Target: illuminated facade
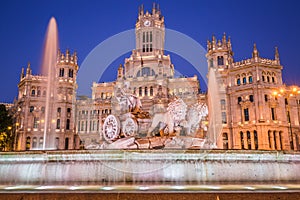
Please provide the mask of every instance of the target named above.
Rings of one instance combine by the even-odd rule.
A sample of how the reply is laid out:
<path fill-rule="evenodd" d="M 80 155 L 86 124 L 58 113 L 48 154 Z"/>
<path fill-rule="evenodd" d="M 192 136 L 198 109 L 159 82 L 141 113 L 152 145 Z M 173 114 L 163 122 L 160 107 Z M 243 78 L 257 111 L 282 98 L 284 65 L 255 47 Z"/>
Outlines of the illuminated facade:
<path fill-rule="evenodd" d="M 109 114 L 119 114 L 119 109 L 115 106 L 118 105 L 117 98 L 121 91 L 137 96 L 141 101 L 143 110 L 153 114 L 159 112 L 164 112 L 167 107 L 168 103 L 176 97 L 182 98 L 188 106 L 204 100 L 204 96 L 199 94 L 200 86 L 197 76 L 185 78 L 175 78 L 174 73 L 174 66 L 169 55 L 164 55 L 165 31 L 164 20 L 159 9 L 154 6 L 150 14 L 147 10 L 145 13 L 142 7 L 140 8 L 137 22 L 135 26 L 136 30 L 136 47 L 132 52 L 130 57 L 125 59 L 124 65 L 119 66 L 115 82 L 103 83 L 93 83 L 92 90 L 92 99 L 77 99 L 77 131 L 84 144 L 88 146 L 92 142 L 98 142 L 102 140 L 101 131 L 101 125 L 105 118 Z"/>
<path fill-rule="evenodd" d="M 176 97 L 183 99 L 188 106 L 201 102 L 205 102 L 207 98 L 205 94 L 199 94 L 200 86 L 197 76 L 180 78 L 174 76 L 174 66 L 169 55 L 164 54 L 165 31 L 164 20 L 159 9 L 154 5 L 152 13 L 144 12 L 143 7 L 139 9 L 138 19 L 135 25 L 136 33 L 136 47 L 129 58 L 125 59 L 124 65 L 120 65 L 116 74 L 116 81 L 104 83 L 92 83 L 92 97 L 75 97 L 76 91 L 77 59 L 76 55 L 70 55 L 68 51 L 64 54 L 59 53 L 56 69 L 57 76 L 55 85 L 57 93 L 53 95 L 53 104 L 51 108 L 50 140 L 54 149 L 79 149 L 79 136 L 81 144 L 86 146 L 103 141 L 102 126 L 104 119 L 110 114 L 118 114 L 118 96 L 121 92 L 136 95 L 141 101 L 143 110 L 148 112 L 152 115 L 159 112 L 164 112 L 169 102 Z M 286 86 L 282 81 L 282 69 L 277 48 L 276 47 L 274 60 L 261 58 L 255 44 L 251 59 L 234 62 L 231 41 L 224 35 L 222 39 L 218 41 L 213 36 L 212 41 L 208 41 L 207 52 L 208 71 L 213 70 L 216 75 L 219 90 L 221 123 L 223 128 L 217 139 L 217 147 L 224 149 L 298 150 L 300 149 L 299 140 L 300 136 L 299 119 L 300 88 L 293 86 Z M 46 82 L 46 77 L 32 75 L 29 65 L 26 74 L 22 73 L 19 85 L 19 93 L 18 100 L 15 105 L 17 109 L 16 115 L 16 126 L 18 142 L 17 150 L 26 150 L 39 148 L 43 142 L 43 128 Z M 206 137 L 204 132 L 201 137 Z"/>
<path fill-rule="evenodd" d="M 74 149 L 76 146 L 75 122 L 75 108 L 76 90 L 77 86 L 76 81 L 78 66 L 76 52 L 72 56 L 68 50 L 64 53 L 58 52 L 58 57 L 55 68 L 55 82 L 52 83 L 54 90 L 51 94 L 49 106 L 49 112 L 48 129 L 46 137 L 47 144 L 46 148 L 55 149 Z M 25 74 L 23 68 L 18 86 L 19 92 L 18 99 L 15 105 L 16 132 L 17 150 L 28 150 L 41 149 L 43 148 L 44 136 L 46 102 L 47 86 L 47 77 L 43 76 L 33 75 L 29 63 Z"/>
<path fill-rule="evenodd" d="M 208 41 L 207 50 L 207 58 L 209 70 L 214 70 L 216 74 L 220 91 L 220 100 L 223 129 L 218 140 L 218 147 L 226 149 L 253 149 L 276 150 L 299 150 L 299 107 L 300 91 L 298 87 L 294 86 L 286 86 L 282 81 L 282 70 L 283 68 L 280 62 L 278 50 L 276 47 L 274 59 L 267 59 L 260 57 L 255 44 L 253 49 L 252 58 L 236 62 L 234 62 L 231 41 L 224 35 L 222 39 L 217 41 L 213 36 L 212 41 Z"/>

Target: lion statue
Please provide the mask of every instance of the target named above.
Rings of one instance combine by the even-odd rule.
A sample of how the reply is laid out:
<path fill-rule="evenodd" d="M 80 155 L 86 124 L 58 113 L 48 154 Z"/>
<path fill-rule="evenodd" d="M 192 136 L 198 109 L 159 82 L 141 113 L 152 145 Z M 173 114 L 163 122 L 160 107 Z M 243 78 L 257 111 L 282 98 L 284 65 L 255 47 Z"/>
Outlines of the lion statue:
<path fill-rule="evenodd" d="M 188 135 L 192 134 L 190 133 L 195 133 L 199 128 L 200 121 L 205 117 L 208 115 L 208 107 L 206 104 L 202 103 L 198 103 L 191 106 L 187 113 L 186 120 L 184 120 L 180 122 L 180 126 L 182 126 L 185 128 L 187 136 Z"/>
<path fill-rule="evenodd" d="M 156 127 L 159 127 L 159 132 L 163 131 L 167 126 L 167 133 L 170 134 L 174 133 L 174 126 L 178 125 L 181 121 L 185 119 L 186 114 L 187 106 L 182 99 L 175 99 L 174 101 L 169 103 L 168 105 L 167 112 L 163 113 L 157 113 L 153 116 L 152 123 L 148 131 L 148 135 L 147 135 L 149 138 Z"/>

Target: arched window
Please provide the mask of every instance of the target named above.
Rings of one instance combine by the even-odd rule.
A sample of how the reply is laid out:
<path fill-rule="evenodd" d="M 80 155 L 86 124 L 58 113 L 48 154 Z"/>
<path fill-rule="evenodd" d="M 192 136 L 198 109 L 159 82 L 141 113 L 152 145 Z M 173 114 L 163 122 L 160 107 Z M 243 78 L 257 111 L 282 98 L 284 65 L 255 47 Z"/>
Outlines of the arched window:
<path fill-rule="evenodd" d="M 67 138 L 69 137 L 65 138 L 65 149 L 67 150 L 69 147 L 69 138 Z"/>
<path fill-rule="evenodd" d="M 269 98 L 269 97 L 266 93 L 264 96 L 265 102 L 268 102 Z"/>
<path fill-rule="evenodd" d="M 55 140 L 55 145 L 56 149 L 59 149 L 59 137 L 56 137 Z"/>
<path fill-rule="evenodd" d="M 270 80 L 270 77 L 268 75 L 267 77 L 267 81 L 269 84 Z"/>
<path fill-rule="evenodd" d="M 37 96 L 40 96 L 41 95 L 41 91 L 39 90 L 37 90 Z"/>
<path fill-rule="evenodd" d="M 245 149 L 244 144 L 244 136 L 242 131 L 240 131 L 240 139 L 241 145 L 241 149 Z"/>
<path fill-rule="evenodd" d="M 236 78 L 236 84 L 239 85 L 241 84 L 240 75 L 237 75 Z"/>
<path fill-rule="evenodd" d="M 248 149 L 251 149 L 251 136 L 250 131 L 247 131 L 247 137 Z"/>
<path fill-rule="evenodd" d="M 277 149 L 277 145 L 276 136 L 276 131 L 273 131 L 273 135 L 274 147 L 275 151 Z"/>
<path fill-rule="evenodd" d="M 39 148 L 43 148 L 43 137 L 40 137 L 39 140 Z"/>
<path fill-rule="evenodd" d="M 31 92 L 31 96 L 35 96 L 35 90 L 34 88 Z"/>
<path fill-rule="evenodd" d="M 242 101 L 242 97 L 238 97 L 238 104 Z"/>
<path fill-rule="evenodd" d="M 61 113 L 61 108 L 59 106 L 57 109 L 57 113 Z"/>
<path fill-rule="evenodd" d="M 223 133 L 223 149 L 228 149 L 228 135 L 225 131 L 225 133 Z"/>
<path fill-rule="evenodd" d="M 28 136 L 26 139 L 26 150 L 30 150 L 31 140 L 30 136 L 29 138 Z"/>
<path fill-rule="evenodd" d="M 64 68 L 60 68 L 59 71 L 59 77 L 64 77 Z"/>
<path fill-rule="evenodd" d="M 254 102 L 254 98 L 253 95 L 249 95 L 249 100 L 250 102 Z"/>
<path fill-rule="evenodd" d="M 153 96 L 153 86 L 151 86 L 150 89 L 150 96 Z"/>
<path fill-rule="evenodd" d="M 218 66 L 223 65 L 224 65 L 224 60 L 223 56 L 218 56 L 217 58 L 218 62 Z"/>
<path fill-rule="evenodd" d="M 29 108 L 30 112 L 32 112 L 34 111 L 34 106 L 30 106 L 30 110 Z"/>
<path fill-rule="evenodd" d="M 70 130 L 70 119 L 67 119 L 66 122 L 66 130 Z"/>
<path fill-rule="evenodd" d="M 74 73 L 73 69 L 69 69 L 68 74 L 69 77 L 72 78 L 73 78 L 73 73 Z"/>
<path fill-rule="evenodd" d="M 60 119 L 57 119 L 56 128 L 56 129 L 60 129 Z"/>
<path fill-rule="evenodd" d="M 276 81 L 276 74 L 274 73 L 272 73 L 272 82 L 275 83 Z"/>
<path fill-rule="evenodd" d="M 139 87 L 139 96 L 142 96 L 142 87 Z"/>
<path fill-rule="evenodd" d="M 254 130 L 254 141 L 256 151 L 258 148 L 258 139 L 257 132 L 258 131 Z"/>
<path fill-rule="evenodd" d="M 71 108 L 67 108 L 67 117 L 70 117 L 71 115 Z"/>
<path fill-rule="evenodd" d="M 244 121 L 249 121 L 249 117 L 250 119 L 249 114 L 249 109 L 248 108 L 244 108 Z"/>
<path fill-rule="evenodd" d="M 43 92 L 43 96 L 46 96 L 46 91 L 44 90 Z"/>
<path fill-rule="evenodd" d="M 246 84 L 247 80 L 246 82 L 246 77 L 243 77 L 243 84 Z"/>
<path fill-rule="evenodd" d="M 145 96 L 148 96 L 148 88 L 146 87 L 145 86 L 144 91 Z"/>
<path fill-rule="evenodd" d="M 249 76 L 248 78 L 248 82 L 251 83 L 253 82 L 253 80 L 252 76 Z"/>
<path fill-rule="evenodd" d="M 282 150 L 283 149 L 282 142 L 282 131 L 280 131 L 279 134 L 279 141 L 280 149 Z"/>
<path fill-rule="evenodd" d="M 269 148 L 272 149 L 272 145 L 271 140 L 272 142 L 271 137 L 271 133 L 272 133 L 269 129 L 268 134 Z"/>
<path fill-rule="evenodd" d="M 32 148 L 37 148 L 37 138 L 35 137 L 34 136 L 32 144 Z"/>
<path fill-rule="evenodd" d="M 266 75 L 264 71 L 262 73 L 262 81 L 265 82 L 265 77 Z"/>

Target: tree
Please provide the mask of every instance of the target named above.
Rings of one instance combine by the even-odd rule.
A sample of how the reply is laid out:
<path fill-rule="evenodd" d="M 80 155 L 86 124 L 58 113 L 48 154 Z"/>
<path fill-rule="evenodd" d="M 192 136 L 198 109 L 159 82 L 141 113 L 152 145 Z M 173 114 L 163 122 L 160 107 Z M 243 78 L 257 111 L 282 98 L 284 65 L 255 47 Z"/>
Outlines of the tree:
<path fill-rule="evenodd" d="M 8 110 L 7 110 L 5 105 L 1 104 L 0 105 L 0 151 L 5 151 L 12 150 L 13 148 L 14 139 L 13 126 L 13 122 L 12 118 L 9 114 Z"/>

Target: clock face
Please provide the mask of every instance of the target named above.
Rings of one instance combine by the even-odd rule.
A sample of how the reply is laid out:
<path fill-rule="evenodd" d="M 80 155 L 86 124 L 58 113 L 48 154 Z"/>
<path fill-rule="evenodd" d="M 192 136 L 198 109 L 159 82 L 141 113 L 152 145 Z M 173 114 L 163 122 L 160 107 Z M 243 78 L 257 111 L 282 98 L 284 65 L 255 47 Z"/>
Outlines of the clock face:
<path fill-rule="evenodd" d="M 148 20 L 147 19 L 144 23 L 145 26 L 150 26 L 151 22 Z"/>

